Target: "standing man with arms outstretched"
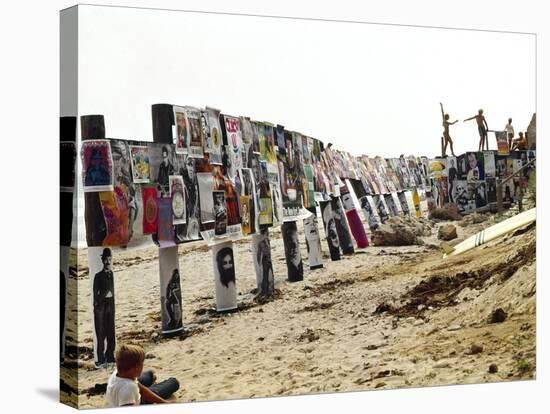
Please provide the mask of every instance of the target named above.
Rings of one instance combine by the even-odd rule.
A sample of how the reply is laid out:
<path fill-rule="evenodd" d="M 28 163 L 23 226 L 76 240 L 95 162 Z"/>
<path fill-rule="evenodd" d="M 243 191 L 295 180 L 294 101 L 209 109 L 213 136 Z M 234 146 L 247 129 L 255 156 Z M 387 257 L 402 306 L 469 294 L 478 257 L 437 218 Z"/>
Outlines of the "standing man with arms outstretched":
<path fill-rule="evenodd" d="M 478 130 L 480 137 L 479 147 L 478 151 L 482 151 L 484 148 L 484 143 L 487 150 L 489 150 L 488 145 L 488 126 L 485 118 L 483 114 L 483 109 L 479 109 L 478 114 L 464 120 L 464 122 L 475 119 L 478 126 Z"/>
<path fill-rule="evenodd" d="M 452 121 L 454 122 L 449 122 L 449 118 L 450 118 L 449 114 L 445 114 L 444 111 L 442 103 L 440 103 L 442 119 L 442 124 L 444 128 L 443 134 L 444 140 L 443 156 L 446 156 L 446 153 L 447 145 L 450 144 L 450 148 L 451 150 L 452 156 L 455 156 L 453 146 L 453 142 L 450 136 L 449 131 L 449 126 L 454 124 L 459 121 L 458 120 Z"/>

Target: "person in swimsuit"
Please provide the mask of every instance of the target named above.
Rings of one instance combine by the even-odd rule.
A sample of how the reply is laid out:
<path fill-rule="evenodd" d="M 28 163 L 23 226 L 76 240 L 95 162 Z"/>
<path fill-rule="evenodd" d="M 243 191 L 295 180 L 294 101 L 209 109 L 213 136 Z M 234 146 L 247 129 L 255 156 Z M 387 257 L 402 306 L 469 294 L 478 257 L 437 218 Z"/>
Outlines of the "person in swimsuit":
<path fill-rule="evenodd" d="M 483 114 L 483 109 L 479 109 L 478 114 L 466 119 L 462 122 L 464 122 L 475 119 L 478 126 L 478 131 L 480 136 L 479 149 L 477 150 L 482 151 L 485 144 L 486 150 L 489 150 L 488 145 L 488 136 L 487 134 L 489 129 L 485 118 Z"/>
<path fill-rule="evenodd" d="M 442 124 L 444 128 L 443 134 L 444 140 L 443 157 L 444 155 L 445 158 L 446 154 L 447 145 L 451 144 L 450 145 L 452 156 L 455 156 L 453 146 L 453 141 L 450 136 L 449 131 L 449 126 L 454 124 L 459 121 L 458 120 L 452 121 L 454 122 L 449 122 L 449 118 L 450 118 L 449 114 L 445 114 L 444 111 L 442 103 L 440 103 L 442 119 Z"/>

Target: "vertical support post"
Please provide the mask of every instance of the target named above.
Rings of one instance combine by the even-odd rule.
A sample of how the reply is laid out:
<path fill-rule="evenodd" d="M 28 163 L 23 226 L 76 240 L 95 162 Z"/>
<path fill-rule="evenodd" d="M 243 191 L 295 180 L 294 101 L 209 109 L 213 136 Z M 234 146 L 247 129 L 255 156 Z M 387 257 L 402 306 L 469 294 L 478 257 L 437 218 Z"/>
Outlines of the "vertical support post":
<path fill-rule="evenodd" d="M 216 297 L 216 308 L 217 312 L 228 312 L 237 309 L 237 294 L 235 272 L 235 266 L 233 244 L 232 240 L 214 244 L 211 248 L 212 258 L 214 273 L 214 278 Z"/>
<path fill-rule="evenodd" d="M 268 228 L 265 229 L 257 229 L 256 233 L 252 235 L 252 249 L 253 261 L 256 273 L 257 289 L 257 294 L 260 298 L 264 298 L 270 296 L 274 293 L 274 278 L 272 262 Z"/>
<path fill-rule="evenodd" d="M 303 220 L 304 230 L 308 255 L 308 261 L 310 270 L 313 270 L 323 268 L 323 261 L 320 237 L 318 228 L 317 211 L 315 206 L 307 209 L 313 214 L 311 216 Z"/>
<path fill-rule="evenodd" d="M 503 212 L 503 198 L 502 189 L 503 191 L 502 181 L 499 177 L 496 180 L 496 188 L 497 208 L 497 213 L 500 214 Z"/>
<path fill-rule="evenodd" d="M 163 336 L 172 336 L 178 334 L 183 330 L 183 323 L 176 324 L 175 322 L 183 320 L 182 312 L 183 306 L 180 299 L 179 306 L 177 305 L 178 293 L 178 284 L 179 286 L 179 294 L 181 299 L 181 280 L 179 272 L 179 266 L 178 247 L 159 248 L 159 271 L 161 308 L 162 328 L 161 332 Z M 153 104 L 152 108 L 153 142 L 163 144 L 173 144 L 173 137 L 172 126 L 174 123 L 172 105 L 166 104 Z M 170 286 L 170 292 L 167 291 Z M 177 271 L 177 278 L 175 274 Z"/>
<path fill-rule="evenodd" d="M 303 264 L 300 250 L 297 227 L 296 221 L 282 222 L 281 229 L 285 252 L 285 256 L 287 267 L 287 277 L 289 282 L 294 282 L 303 280 Z"/>

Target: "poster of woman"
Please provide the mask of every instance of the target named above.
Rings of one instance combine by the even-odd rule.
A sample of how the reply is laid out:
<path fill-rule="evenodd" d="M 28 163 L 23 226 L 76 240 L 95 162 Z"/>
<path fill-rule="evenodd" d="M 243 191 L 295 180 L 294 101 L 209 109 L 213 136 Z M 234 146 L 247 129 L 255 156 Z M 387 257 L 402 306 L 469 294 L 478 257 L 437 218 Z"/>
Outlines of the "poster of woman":
<path fill-rule="evenodd" d="M 163 249 L 159 252 L 160 285 L 161 297 L 161 307 L 162 329 L 162 334 L 174 334 L 183 330 L 182 311 L 183 311 L 182 300 L 182 293 L 180 273 L 178 250 L 176 246 Z"/>

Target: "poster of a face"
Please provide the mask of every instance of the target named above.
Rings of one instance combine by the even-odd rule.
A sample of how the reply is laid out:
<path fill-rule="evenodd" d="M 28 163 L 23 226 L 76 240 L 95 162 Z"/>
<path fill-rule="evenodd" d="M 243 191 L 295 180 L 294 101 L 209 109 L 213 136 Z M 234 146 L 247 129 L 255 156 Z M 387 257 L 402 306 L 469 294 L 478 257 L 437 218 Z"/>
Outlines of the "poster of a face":
<path fill-rule="evenodd" d="M 281 229 L 284 245 L 288 276 L 288 280 L 292 282 L 303 280 L 303 266 L 299 243 L 296 221 L 291 221 L 282 223 Z"/>
<path fill-rule="evenodd" d="M 313 214 L 304 220 L 303 219 L 305 237 L 306 241 L 306 246 L 308 254 L 308 259 L 310 270 L 321 268 L 323 267 L 322 253 L 320 237 L 318 227 L 317 213 L 315 207 L 309 210 Z"/>
<path fill-rule="evenodd" d="M 400 203 L 400 205 L 404 215 L 410 215 L 410 212 L 405 193 L 406 192 L 402 191 L 396 194 Z"/>
<path fill-rule="evenodd" d="M 176 106 L 173 106 L 175 125 L 176 123 L 176 131 L 175 152 L 179 154 L 187 154 L 189 141 L 188 140 L 189 135 L 187 121 L 186 117 L 185 108 Z"/>
<path fill-rule="evenodd" d="M 271 254 L 271 248 L 269 238 L 269 234 L 267 229 L 263 229 L 252 236 L 252 253 L 254 265 L 256 273 L 257 291 L 258 296 L 263 297 L 272 295 L 274 291 L 274 278 Z"/>
<path fill-rule="evenodd" d="M 504 178 L 508 175 L 507 168 L 507 157 L 505 156 L 497 155 L 496 158 L 496 176 L 500 178 Z"/>
<path fill-rule="evenodd" d="M 215 225 L 214 229 L 215 231 L 215 235 L 222 235 L 226 233 L 227 229 L 227 209 L 225 201 L 225 191 L 215 191 L 212 193 L 213 199 L 213 204 L 215 221 Z"/>
<path fill-rule="evenodd" d="M 483 180 L 485 177 L 485 172 L 483 162 L 484 164 L 484 156 L 482 152 L 466 152 L 467 166 L 467 180 Z"/>
<path fill-rule="evenodd" d="M 384 194 L 384 198 L 386 205 L 388 208 L 390 216 L 394 217 L 399 215 L 399 213 L 397 209 L 397 207 L 392 196 L 392 194 Z"/>
<path fill-rule="evenodd" d="M 321 201 L 320 204 L 321 213 L 323 221 L 326 238 L 329 249 L 331 260 L 340 260 L 340 245 L 337 231 L 334 217 L 330 200 L 328 201 Z"/>
<path fill-rule="evenodd" d="M 485 177 L 495 177 L 496 175 L 496 169 L 495 152 L 493 151 L 487 151 L 483 152 L 484 159 L 484 163 Z"/>
<path fill-rule="evenodd" d="M 107 140 L 88 140 L 82 142 L 81 152 L 82 168 L 83 192 L 109 191 L 113 191 L 113 166 L 110 142 Z"/>
<path fill-rule="evenodd" d="M 344 255 L 350 255 L 354 253 L 354 248 L 352 239 L 350 231 L 340 197 L 334 197 L 331 201 L 332 205 L 332 209 L 339 241 L 340 246 Z"/>
<path fill-rule="evenodd" d="M 182 224 L 186 224 L 186 203 L 185 198 L 184 185 L 182 176 L 178 175 L 169 176 L 169 182 L 170 192 L 169 196 L 172 201 L 173 221 L 174 225 Z"/>
<path fill-rule="evenodd" d="M 459 180 L 465 180 L 467 176 L 468 170 L 468 164 L 466 154 L 463 154 L 457 157 L 456 156 L 457 164 L 457 177 L 455 177 Z M 429 186 L 430 185 L 428 181 L 427 186 Z"/>
<path fill-rule="evenodd" d="M 213 209 L 213 200 L 212 193 L 214 189 L 213 186 L 213 175 L 209 172 L 207 173 L 196 173 L 197 177 L 199 191 L 200 197 L 200 219 L 203 224 L 208 223 L 214 222 L 215 220 Z"/>
<path fill-rule="evenodd" d="M 131 164 L 133 183 L 150 183 L 150 171 L 149 158 L 147 146 L 138 146 L 130 145 L 129 148 L 130 150 Z"/>
<path fill-rule="evenodd" d="M 208 127 L 209 134 L 205 143 L 205 150 L 209 155 L 209 163 L 215 165 L 222 165 L 222 133 L 219 119 L 220 111 L 214 108 L 206 107 L 205 110 L 205 116 Z"/>
<path fill-rule="evenodd" d="M 383 196 L 378 194 L 374 194 L 373 198 L 378 215 L 380 219 L 381 223 L 385 223 L 388 220 L 389 216 L 388 209 L 386 205 L 385 200 Z"/>
<path fill-rule="evenodd" d="M 453 199 L 456 206 L 459 212 L 463 212 L 468 210 L 469 200 L 467 181 L 463 180 L 456 180 L 453 190 Z"/>
<path fill-rule="evenodd" d="M 227 242 L 219 243 L 212 246 L 212 250 L 216 299 L 216 308 L 218 312 L 230 310 L 237 308 L 237 294 L 235 278 L 235 267 L 233 251 L 233 243 L 229 241 Z"/>
<path fill-rule="evenodd" d="M 183 330 L 182 315 L 183 306 L 182 305 L 182 295 L 180 273 L 178 254 L 178 248 L 175 246 L 159 250 L 159 257 L 160 282 L 161 300 L 161 307 L 162 329 L 162 334 L 172 334 Z"/>
<path fill-rule="evenodd" d="M 115 358 L 114 354 L 116 346 L 115 323 L 115 289 L 113 267 L 113 257 L 111 249 L 107 247 L 88 247 L 89 272 L 91 280 L 92 292 L 93 328 L 94 360 L 97 367 L 107 363 L 115 363 Z"/>
<path fill-rule="evenodd" d="M 169 193 L 169 176 L 175 174 L 175 159 L 172 145 L 151 143 L 147 145 L 149 154 L 151 175 L 151 180 L 156 183 L 162 197 L 168 197 Z"/>
<path fill-rule="evenodd" d="M 368 225 L 371 230 L 375 230 L 378 228 L 379 224 L 374 211 L 374 207 L 371 201 L 368 196 L 364 196 L 359 199 L 361 207 L 367 221 Z"/>

